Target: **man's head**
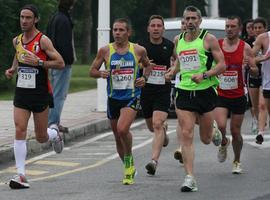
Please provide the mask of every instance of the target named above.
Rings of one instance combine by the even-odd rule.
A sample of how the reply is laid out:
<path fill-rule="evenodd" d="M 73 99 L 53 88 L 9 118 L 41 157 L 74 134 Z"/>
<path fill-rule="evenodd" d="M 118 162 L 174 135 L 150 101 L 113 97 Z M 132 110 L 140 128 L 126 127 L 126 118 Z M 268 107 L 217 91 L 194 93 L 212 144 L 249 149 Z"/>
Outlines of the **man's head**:
<path fill-rule="evenodd" d="M 240 18 L 241 17 L 235 16 L 230 16 L 226 19 L 225 26 L 226 37 L 230 40 L 237 38 L 238 38 L 240 33 L 242 29 L 242 22 Z"/>
<path fill-rule="evenodd" d="M 181 32 L 185 32 L 187 29 L 186 24 L 184 18 L 181 20 L 181 30 L 180 28 Z"/>
<path fill-rule="evenodd" d="M 130 36 L 132 31 L 131 30 L 131 25 L 128 19 L 122 18 L 118 18 L 120 19 L 116 19 L 113 24 L 113 28 L 112 30 L 114 41 L 117 43 L 122 43 L 128 41 L 129 36 Z"/>
<path fill-rule="evenodd" d="M 38 10 L 36 6 L 32 4 L 28 4 L 28 5 L 23 6 L 20 12 L 20 22 L 21 28 L 23 32 L 27 32 L 31 30 L 33 29 L 31 28 L 36 28 L 39 20 L 39 14 Z"/>
<path fill-rule="evenodd" d="M 189 6 L 187 7 L 186 7 L 183 13 L 183 17 L 185 21 L 186 27 L 187 32 L 194 32 L 200 29 L 199 28 L 199 27 L 202 21 L 201 11 L 197 8 L 193 6 Z"/>
<path fill-rule="evenodd" d="M 67 10 L 71 10 L 72 9 L 75 2 L 75 0 L 59 0 L 59 6 L 58 6 L 61 10 L 61 8 Z"/>
<path fill-rule="evenodd" d="M 254 31 L 256 37 L 261 34 L 267 31 L 267 20 L 265 18 L 259 17 L 257 18 L 253 21 L 253 25 Z"/>
<path fill-rule="evenodd" d="M 150 38 L 154 39 L 158 39 L 162 38 L 165 28 L 164 30 L 164 20 L 162 16 L 158 15 L 153 15 L 149 18 L 147 30 L 149 33 Z"/>

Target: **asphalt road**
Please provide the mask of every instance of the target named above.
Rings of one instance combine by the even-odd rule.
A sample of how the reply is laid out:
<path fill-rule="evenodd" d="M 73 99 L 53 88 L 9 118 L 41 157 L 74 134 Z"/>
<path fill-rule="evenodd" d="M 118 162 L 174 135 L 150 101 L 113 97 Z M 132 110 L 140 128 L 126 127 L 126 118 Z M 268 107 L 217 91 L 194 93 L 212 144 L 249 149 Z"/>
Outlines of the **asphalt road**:
<path fill-rule="evenodd" d="M 172 119 L 168 120 L 170 142 L 169 146 L 163 149 L 156 175 L 152 177 L 146 175 L 145 166 L 151 157 L 151 140 L 152 136 L 146 128 L 145 124 L 141 119 L 136 122 L 136 127 L 132 129 L 134 141 L 134 150 L 135 164 L 138 171 L 134 185 L 130 186 L 125 186 L 121 184 L 123 171 L 121 162 L 116 153 L 113 136 L 110 132 L 104 133 L 92 138 L 85 138 L 75 141 L 67 146 L 62 154 L 56 155 L 51 152 L 32 158 L 27 161 L 27 174 L 31 187 L 30 189 L 20 190 L 11 190 L 6 183 L 15 172 L 14 163 L 11 163 L 1 168 L 0 175 L 0 199 L 45 200 L 88 200 L 92 199 L 97 200 L 164 200 L 168 199 L 173 200 L 196 200 L 200 199 L 209 200 L 270 200 L 270 175 L 269 171 L 270 167 L 269 157 L 270 153 L 270 143 L 268 135 L 264 144 L 260 146 L 255 144 L 254 140 L 255 136 L 250 134 L 250 120 L 248 117 L 243 126 L 244 144 L 242 155 L 242 165 L 244 173 L 240 175 L 234 175 L 231 173 L 233 160 L 232 147 L 229 147 L 228 160 L 224 163 L 218 163 L 217 158 L 217 148 L 213 144 L 207 145 L 203 145 L 200 141 L 198 135 L 198 129 L 196 128 L 195 146 L 196 150 L 195 167 L 195 175 L 198 183 L 199 191 L 194 193 L 180 193 L 180 187 L 184 178 L 184 169 L 173 157 L 173 153 L 177 145 L 175 130 L 176 126 L 176 120 Z"/>

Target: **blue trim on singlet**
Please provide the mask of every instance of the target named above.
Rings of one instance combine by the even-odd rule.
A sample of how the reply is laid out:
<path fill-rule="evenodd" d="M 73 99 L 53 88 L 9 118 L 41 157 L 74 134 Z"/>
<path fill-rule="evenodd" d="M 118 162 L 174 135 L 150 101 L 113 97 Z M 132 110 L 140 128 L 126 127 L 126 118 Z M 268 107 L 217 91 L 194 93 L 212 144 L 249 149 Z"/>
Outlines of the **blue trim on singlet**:
<path fill-rule="evenodd" d="M 113 69 L 117 69 L 121 68 L 122 69 L 129 68 L 133 68 L 134 70 L 134 83 L 135 85 L 135 80 L 140 77 L 138 64 L 134 54 L 129 48 L 129 50 L 126 54 L 122 55 L 119 54 L 115 52 L 112 52 L 110 56 L 109 63 L 109 69 L 111 73 Z M 134 89 L 124 89 L 122 90 L 112 89 L 112 79 L 111 81 L 112 76 L 109 76 L 107 79 L 107 91 L 108 97 L 115 99 L 122 100 L 127 100 L 140 95 L 141 93 L 141 89 L 134 86 Z M 133 63 L 133 65 L 127 65 L 121 66 L 113 64 L 113 63 L 117 63 L 114 61 L 118 61 L 120 60 L 124 60 L 126 64 L 127 63 Z"/>

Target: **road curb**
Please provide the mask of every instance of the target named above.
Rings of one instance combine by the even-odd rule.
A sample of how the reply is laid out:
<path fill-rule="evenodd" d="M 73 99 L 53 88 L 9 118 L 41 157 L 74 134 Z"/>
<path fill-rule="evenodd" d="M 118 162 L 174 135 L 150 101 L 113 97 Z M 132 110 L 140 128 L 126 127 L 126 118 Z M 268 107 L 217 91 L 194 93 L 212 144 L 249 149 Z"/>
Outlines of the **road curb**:
<path fill-rule="evenodd" d="M 105 131 L 110 129 L 110 123 L 108 119 L 103 119 L 99 120 L 96 120 L 90 123 L 81 124 L 77 126 L 70 128 L 69 133 L 66 133 L 62 135 L 64 139 L 64 142 L 67 143 L 72 141 L 81 137 L 89 136 L 104 132 Z M 27 144 L 28 156 L 41 153 L 47 151 L 51 149 L 51 145 L 49 142 L 42 144 L 38 143 L 34 138 L 28 138 L 27 140 Z M 14 157 L 13 144 L 9 144 L 2 147 L 1 146 L 0 153 L 0 164 L 8 163 L 9 162 L 14 160 Z"/>

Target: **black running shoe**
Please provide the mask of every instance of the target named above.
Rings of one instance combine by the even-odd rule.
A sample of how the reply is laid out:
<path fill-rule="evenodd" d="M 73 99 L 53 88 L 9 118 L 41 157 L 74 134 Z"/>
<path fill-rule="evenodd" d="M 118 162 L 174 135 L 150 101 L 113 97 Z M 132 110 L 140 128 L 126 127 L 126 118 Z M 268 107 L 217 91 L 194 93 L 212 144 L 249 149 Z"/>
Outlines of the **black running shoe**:
<path fill-rule="evenodd" d="M 264 140 L 263 135 L 262 134 L 258 134 L 256 137 L 256 143 L 258 144 L 262 144 Z"/>

